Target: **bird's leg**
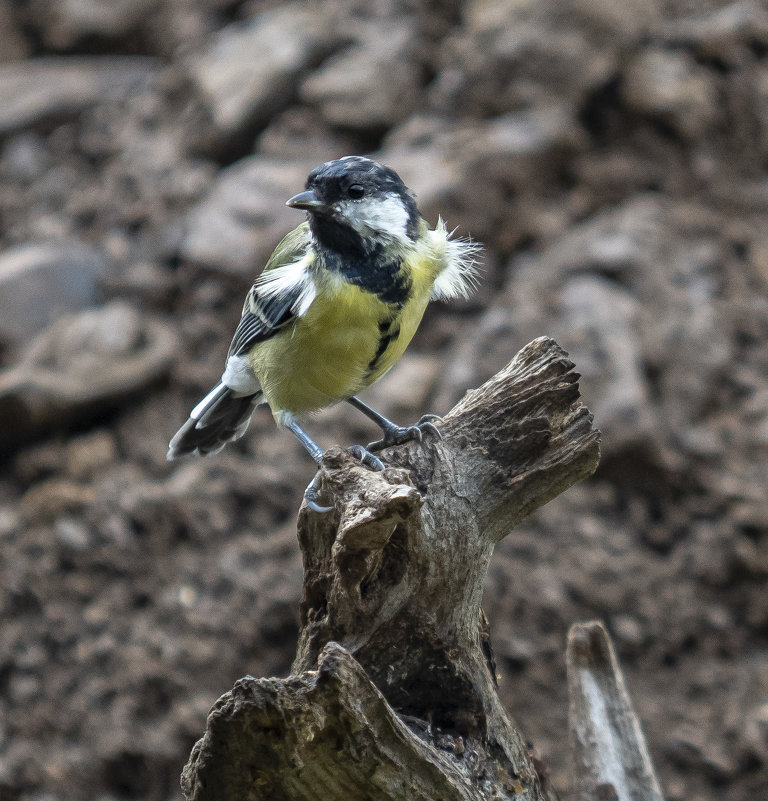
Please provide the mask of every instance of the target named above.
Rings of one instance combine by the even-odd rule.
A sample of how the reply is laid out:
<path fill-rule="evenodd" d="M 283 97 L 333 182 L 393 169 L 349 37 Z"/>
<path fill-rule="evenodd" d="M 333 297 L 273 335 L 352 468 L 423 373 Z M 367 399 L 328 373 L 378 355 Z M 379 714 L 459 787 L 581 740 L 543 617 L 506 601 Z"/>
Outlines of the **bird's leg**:
<path fill-rule="evenodd" d="M 319 446 L 295 420 L 290 420 L 285 422 L 285 426 L 292 432 L 305 448 L 313 459 L 319 465 L 324 453 L 323 449 Z M 324 506 L 319 503 L 320 497 L 320 490 L 318 478 L 319 474 L 318 472 L 307 487 L 304 494 L 304 498 L 309 508 L 316 512 L 324 513 L 332 510 L 333 506 Z"/>
<path fill-rule="evenodd" d="M 294 419 L 285 421 L 285 426 L 289 429 L 305 448 L 316 463 L 319 465 L 324 454 L 324 451 Z"/>
<path fill-rule="evenodd" d="M 354 396 L 347 399 L 347 402 L 364 414 L 381 428 L 384 434 L 383 439 L 371 443 L 366 447 L 369 452 L 377 451 L 391 446 L 398 445 L 413 440 L 421 441 L 424 433 L 430 433 L 441 439 L 441 433 L 434 423 L 442 421 L 438 415 L 428 414 L 421 417 L 417 423 L 409 426 L 399 426 L 380 414 Z"/>
<path fill-rule="evenodd" d="M 324 451 L 294 419 L 285 421 L 285 427 L 289 429 L 305 448 L 316 463 L 320 466 Z M 359 444 L 348 448 L 348 452 L 357 458 L 365 465 L 374 470 L 385 470 L 385 465 L 381 460 Z M 329 506 L 323 506 L 318 503 L 320 494 L 318 475 L 316 475 L 305 490 L 304 496 L 308 506 L 316 512 L 326 512 L 333 509 Z"/>

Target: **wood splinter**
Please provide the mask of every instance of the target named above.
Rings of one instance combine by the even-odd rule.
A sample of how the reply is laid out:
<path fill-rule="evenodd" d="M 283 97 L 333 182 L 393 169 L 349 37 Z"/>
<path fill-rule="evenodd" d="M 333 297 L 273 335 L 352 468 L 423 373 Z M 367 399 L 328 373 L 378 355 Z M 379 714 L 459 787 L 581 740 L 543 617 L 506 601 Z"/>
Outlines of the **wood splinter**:
<path fill-rule="evenodd" d="M 611 640 L 603 624 L 597 620 L 573 625 L 569 632 L 566 659 L 568 678 L 570 746 L 576 788 L 580 801 L 664 801 L 639 721 L 634 711 Z"/>

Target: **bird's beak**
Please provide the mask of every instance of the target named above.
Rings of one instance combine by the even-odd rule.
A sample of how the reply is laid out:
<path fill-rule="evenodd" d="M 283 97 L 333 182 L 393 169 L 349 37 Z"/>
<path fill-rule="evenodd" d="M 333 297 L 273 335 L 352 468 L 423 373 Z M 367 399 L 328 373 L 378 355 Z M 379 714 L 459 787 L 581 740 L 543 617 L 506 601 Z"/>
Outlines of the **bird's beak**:
<path fill-rule="evenodd" d="M 311 212 L 320 212 L 328 210 L 328 206 L 316 197 L 314 191 L 309 190 L 298 194 L 288 200 L 285 204 L 291 208 L 302 209 Z"/>

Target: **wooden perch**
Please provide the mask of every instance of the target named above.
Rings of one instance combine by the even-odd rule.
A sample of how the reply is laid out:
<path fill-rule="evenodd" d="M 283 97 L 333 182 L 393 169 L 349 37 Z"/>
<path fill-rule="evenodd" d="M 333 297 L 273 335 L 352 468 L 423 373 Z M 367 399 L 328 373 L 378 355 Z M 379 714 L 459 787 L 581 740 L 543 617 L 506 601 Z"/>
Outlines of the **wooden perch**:
<path fill-rule="evenodd" d="M 495 544 L 525 516 L 596 469 L 600 439 L 587 409 L 579 401 L 578 376 L 563 350 L 551 339 L 541 338 L 524 347 L 504 370 L 465 397 L 440 424 L 442 439 L 429 438 L 385 451 L 386 472 L 370 472 L 339 449 L 326 454 L 321 476 L 323 501 L 335 507 L 324 515 L 302 507 L 297 533 L 305 565 L 300 637 L 292 676 L 286 679 L 243 679 L 212 708 L 204 737 L 195 746 L 181 781 L 189 801 L 408 799 L 436 801 L 525 798 L 548 799 L 519 733 L 513 726 L 497 696 L 489 642 L 480 607 L 484 579 Z"/>

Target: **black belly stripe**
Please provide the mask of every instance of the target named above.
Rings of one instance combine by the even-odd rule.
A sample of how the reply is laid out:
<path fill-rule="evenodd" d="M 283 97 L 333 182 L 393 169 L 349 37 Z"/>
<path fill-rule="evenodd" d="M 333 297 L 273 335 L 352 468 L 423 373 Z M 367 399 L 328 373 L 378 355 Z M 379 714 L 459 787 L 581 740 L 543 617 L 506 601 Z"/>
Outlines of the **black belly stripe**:
<path fill-rule="evenodd" d="M 397 322 L 390 319 L 379 323 L 380 336 L 375 354 L 367 366 L 367 374 L 373 373 L 379 361 L 391 343 L 399 337 L 400 331 L 400 327 Z"/>

